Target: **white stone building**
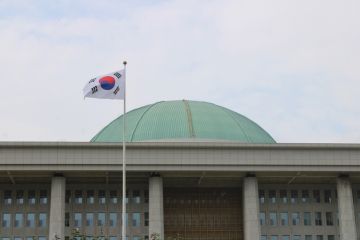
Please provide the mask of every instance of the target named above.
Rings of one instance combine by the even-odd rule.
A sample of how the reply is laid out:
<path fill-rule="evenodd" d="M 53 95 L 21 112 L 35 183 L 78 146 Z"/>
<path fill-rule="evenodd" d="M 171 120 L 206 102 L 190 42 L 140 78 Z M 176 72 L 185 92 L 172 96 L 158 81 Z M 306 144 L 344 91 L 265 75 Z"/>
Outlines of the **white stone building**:
<path fill-rule="evenodd" d="M 129 240 L 149 239 L 150 233 L 159 233 L 163 239 L 204 240 L 351 240 L 360 239 L 360 144 L 277 144 L 271 136 L 255 123 L 243 116 L 225 108 L 210 103 L 191 101 L 169 101 L 152 104 L 129 112 L 127 116 L 127 231 Z M 36 236 L 39 240 L 52 239 L 70 239 L 72 230 L 77 228 L 81 234 L 90 237 L 102 235 L 111 240 L 121 239 L 122 116 L 103 128 L 89 143 L 59 142 L 0 142 L 0 235 L 2 240 L 26 240 Z"/>

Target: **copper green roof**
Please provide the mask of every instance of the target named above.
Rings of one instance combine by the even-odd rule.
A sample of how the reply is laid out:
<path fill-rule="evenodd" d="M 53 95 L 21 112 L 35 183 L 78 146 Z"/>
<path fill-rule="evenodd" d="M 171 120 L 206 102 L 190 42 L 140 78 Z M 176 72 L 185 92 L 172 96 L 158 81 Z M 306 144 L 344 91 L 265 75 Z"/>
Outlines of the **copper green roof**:
<path fill-rule="evenodd" d="M 275 140 L 264 130 L 254 122 L 242 115 L 223 107 L 207 102 L 180 100 L 178 101 L 163 101 L 141 107 L 131 111 L 126 114 L 126 141 L 130 142 L 149 141 L 234 141 L 246 143 L 275 143 Z M 123 115 L 113 121 L 100 131 L 91 141 L 94 142 L 121 142 L 123 134 L 122 131 Z"/>

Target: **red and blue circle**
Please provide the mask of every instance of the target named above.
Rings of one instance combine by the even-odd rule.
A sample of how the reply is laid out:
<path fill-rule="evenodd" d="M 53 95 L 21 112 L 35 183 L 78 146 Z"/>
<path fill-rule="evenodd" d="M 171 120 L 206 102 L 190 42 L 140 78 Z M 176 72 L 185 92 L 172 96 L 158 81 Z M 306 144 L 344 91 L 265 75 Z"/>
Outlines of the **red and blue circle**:
<path fill-rule="evenodd" d="M 106 76 L 99 79 L 100 86 L 105 90 L 110 90 L 114 87 L 115 83 L 115 79 L 113 77 L 109 76 Z"/>

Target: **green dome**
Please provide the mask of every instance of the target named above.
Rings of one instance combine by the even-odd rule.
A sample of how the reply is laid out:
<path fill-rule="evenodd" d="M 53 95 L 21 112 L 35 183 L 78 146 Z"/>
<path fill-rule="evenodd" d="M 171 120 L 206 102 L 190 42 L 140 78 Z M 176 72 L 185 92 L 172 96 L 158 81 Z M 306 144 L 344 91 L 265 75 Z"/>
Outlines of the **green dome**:
<path fill-rule="evenodd" d="M 275 143 L 275 140 L 257 124 L 244 116 L 228 109 L 211 103 L 195 101 L 180 100 L 178 101 L 163 101 L 141 107 L 131 111 L 126 114 L 126 140 L 130 142 L 149 141 L 233 141 L 247 143 Z M 123 127 L 122 122 L 124 117 L 120 116 L 113 121 L 100 131 L 91 141 L 94 142 L 121 142 L 123 134 L 122 131 Z"/>

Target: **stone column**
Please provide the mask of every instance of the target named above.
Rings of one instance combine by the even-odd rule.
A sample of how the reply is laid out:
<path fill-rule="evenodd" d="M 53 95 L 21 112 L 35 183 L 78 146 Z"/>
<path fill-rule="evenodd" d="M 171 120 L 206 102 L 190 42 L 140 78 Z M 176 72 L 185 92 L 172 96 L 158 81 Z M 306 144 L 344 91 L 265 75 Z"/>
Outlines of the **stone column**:
<path fill-rule="evenodd" d="M 51 187 L 50 210 L 49 233 L 49 240 L 64 240 L 65 238 L 65 201 L 65 187 L 66 189 L 65 178 L 62 176 L 55 176 L 52 178 Z"/>
<path fill-rule="evenodd" d="M 253 176 L 248 176 L 244 178 L 243 189 L 243 218 L 244 236 L 244 240 L 256 240 L 260 239 L 260 235 L 259 210 L 258 187 L 257 179 L 254 174 Z"/>
<path fill-rule="evenodd" d="M 340 236 L 340 240 L 353 240 L 357 239 L 357 235 L 355 222 L 354 207 L 352 189 L 350 181 L 348 176 L 339 176 L 337 179 L 337 186 L 338 204 L 339 222 Z"/>
<path fill-rule="evenodd" d="M 164 239 L 164 220 L 163 197 L 163 182 L 162 177 L 158 174 L 152 174 L 149 180 L 149 235 L 150 237 L 153 233 L 157 233 L 160 234 L 160 239 Z"/>

